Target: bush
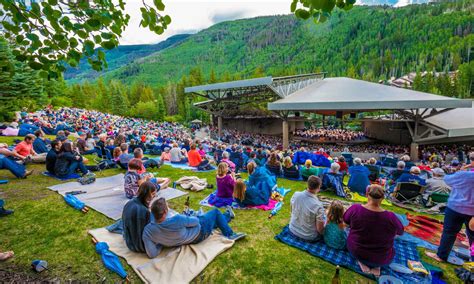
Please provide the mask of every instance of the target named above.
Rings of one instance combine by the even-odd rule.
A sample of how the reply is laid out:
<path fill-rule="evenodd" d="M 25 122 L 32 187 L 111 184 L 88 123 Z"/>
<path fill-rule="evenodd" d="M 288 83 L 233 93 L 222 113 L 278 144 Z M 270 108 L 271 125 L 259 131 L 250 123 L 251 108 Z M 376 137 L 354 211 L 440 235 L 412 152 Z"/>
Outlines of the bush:
<path fill-rule="evenodd" d="M 58 97 L 53 97 L 51 100 L 51 105 L 53 105 L 55 107 L 72 107 L 73 103 L 71 99 L 67 97 L 62 97 L 56 96 Z"/>
<path fill-rule="evenodd" d="M 164 117 L 164 121 L 172 123 L 177 122 L 181 123 L 184 122 L 184 118 L 180 115 L 175 115 L 171 116 L 166 116 Z"/>
<path fill-rule="evenodd" d="M 139 101 L 130 112 L 130 116 L 135 117 L 142 118 L 150 120 L 158 120 L 159 114 L 158 108 L 156 103 L 152 101 L 145 102 Z"/>

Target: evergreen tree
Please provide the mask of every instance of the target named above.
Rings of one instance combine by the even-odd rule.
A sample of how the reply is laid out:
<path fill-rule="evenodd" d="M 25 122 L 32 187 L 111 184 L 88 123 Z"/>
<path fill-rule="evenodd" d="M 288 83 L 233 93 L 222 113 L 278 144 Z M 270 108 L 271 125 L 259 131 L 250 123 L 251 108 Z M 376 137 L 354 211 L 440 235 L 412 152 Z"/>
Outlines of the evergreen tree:
<path fill-rule="evenodd" d="M 12 56 L 11 51 L 8 44 L 6 40 L 0 37 L 0 121 L 6 121 L 11 119 L 15 110 L 14 106 L 15 100 L 13 93 L 11 89 L 11 84 L 12 78 L 14 74 L 14 67 L 12 61 Z"/>

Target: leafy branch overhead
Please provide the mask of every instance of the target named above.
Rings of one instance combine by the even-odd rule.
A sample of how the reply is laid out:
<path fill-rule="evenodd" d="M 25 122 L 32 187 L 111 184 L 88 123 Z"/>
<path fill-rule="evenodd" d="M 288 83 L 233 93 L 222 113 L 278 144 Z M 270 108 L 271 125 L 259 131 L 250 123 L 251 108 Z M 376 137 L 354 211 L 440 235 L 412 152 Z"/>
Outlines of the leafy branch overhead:
<path fill-rule="evenodd" d="M 80 59 L 85 56 L 93 69 L 99 71 L 107 67 L 104 50 L 110 50 L 119 45 L 119 39 L 128 24 L 130 17 L 125 11 L 125 0 L 46 0 L 39 3 L 31 1 L 31 6 L 25 5 L 25 1 L 7 0 L 0 0 L 0 23 L 4 29 L 4 35 L 13 45 L 12 53 L 18 61 L 26 62 L 33 70 L 40 70 L 40 75 L 46 78 L 58 78 L 68 65 L 74 67 L 78 66 Z M 141 26 L 146 27 L 157 34 L 162 34 L 171 22 L 171 18 L 167 15 L 162 15 L 158 12 L 164 11 L 165 6 L 161 0 L 153 0 L 153 6 L 143 1 Z"/>
<path fill-rule="evenodd" d="M 330 16 L 332 11 L 336 6 L 340 9 L 346 10 L 350 10 L 353 6 L 357 0 L 293 0 L 291 4 L 291 10 L 298 18 L 306 20 L 313 17 L 314 22 L 319 23 L 325 22 Z"/>

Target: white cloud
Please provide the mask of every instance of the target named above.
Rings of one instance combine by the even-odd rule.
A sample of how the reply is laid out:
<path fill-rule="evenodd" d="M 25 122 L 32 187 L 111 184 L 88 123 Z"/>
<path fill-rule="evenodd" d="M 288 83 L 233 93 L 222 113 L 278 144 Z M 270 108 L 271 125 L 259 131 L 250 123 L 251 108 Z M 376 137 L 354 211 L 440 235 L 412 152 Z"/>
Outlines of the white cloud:
<path fill-rule="evenodd" d="M 194 33 L 211 26 L 216 23 L 224 21 L 267 15 L 286 14 L 290 14 L 290 8 L 291 0 L 243 0 L 239 1 L 231 0 L 196 0 L 192 1 L 188 0 L 163 0 L 166 6 L 164 14 L 170 15 L 173 21 L 163 35 L 157 35 L 143 27 L 139 27 L 141 16 L 140 8 L 142 5 L 142 0 L 127 0 L 126 11 L 131 17 L 127 28 L 123 34 L 119 44 L 125 45 L 136 44 L 149 44 L 159 42 L 175 34 L 188 33 Z"/>

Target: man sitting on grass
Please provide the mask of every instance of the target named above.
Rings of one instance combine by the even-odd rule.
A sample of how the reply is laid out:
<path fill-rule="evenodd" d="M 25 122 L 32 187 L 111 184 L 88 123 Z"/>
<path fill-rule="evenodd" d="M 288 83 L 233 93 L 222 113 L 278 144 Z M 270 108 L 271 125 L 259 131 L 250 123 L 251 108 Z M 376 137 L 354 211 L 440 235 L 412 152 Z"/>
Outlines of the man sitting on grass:
<path fill-rule="evenodd" d="M 289 227 L 291 233 L 298 237 L 311 242 L 317 241 L 322 235 L 324 230 L 325 214 L 323 205 L 316 195 L 320 190 L 321 184 L 321 178 L 314 176 L 309 176 L 307 183 L 307 190 L 300 192 L 296 192 L 291 199 L 291 217 Z"/>
<path fill-rule="evenodd" d="M 24 141 L 21 142 L 15 147 L 14 152 L 19 155 L 24 162 L 29 162 L 31 161 L 35 163 L 45 163 L 47 153 L 37 154 L 33 148 L 33 144 L 36 137 L 32 134 L 29 134 L 25 136 Z"/>
<path fill-rule="evenodd" d="M 163 247 L 175 247 L 190 244 L 196 244 L 203 241 L 210 236 L 215 228 L 219 228 L 223 235 L 229 239 L 234 240 L 238 240 L 246 236 L 242 233 L 234 233 L 228 224 L 235 215 L 230 208 L 223 214 L 218 209 L 214 209 L 199 217 L 191 217 L 181 214 L 173 214 L 169 212 L 167 203 L 164 198 L 160 198 L 152 203 L 151 209 L 154 219 L 145 228 L 143 232 L 143 241 L 148 258 L 153 258 L 159 255 Z"/>
<path fill-rule="evenodd" d="M 9 158 L 10 157 L 16 157 L 17 154 L 15 152 L 8 150 L 8 148 L 6 144 L 0 144 L 0 169 L 6 169 L 8 170 L 18 178 L 25 178 L 33 173 L 33 171 L 26 171 L 26 167 L 25 166 L 14 161 L 13 159 Z"/>

